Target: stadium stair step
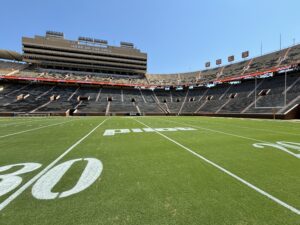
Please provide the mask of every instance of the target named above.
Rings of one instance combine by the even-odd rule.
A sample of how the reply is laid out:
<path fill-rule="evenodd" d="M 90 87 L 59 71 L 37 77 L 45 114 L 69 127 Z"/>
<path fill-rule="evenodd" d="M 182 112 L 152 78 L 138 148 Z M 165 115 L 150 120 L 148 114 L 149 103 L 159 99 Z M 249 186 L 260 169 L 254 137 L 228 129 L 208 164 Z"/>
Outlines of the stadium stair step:
<path fill-rule="evenodd" d="M 109 115 L 111 102 L 109 100 L 106 108 L 106 110 L 105 115 L 108 116 Z"/>

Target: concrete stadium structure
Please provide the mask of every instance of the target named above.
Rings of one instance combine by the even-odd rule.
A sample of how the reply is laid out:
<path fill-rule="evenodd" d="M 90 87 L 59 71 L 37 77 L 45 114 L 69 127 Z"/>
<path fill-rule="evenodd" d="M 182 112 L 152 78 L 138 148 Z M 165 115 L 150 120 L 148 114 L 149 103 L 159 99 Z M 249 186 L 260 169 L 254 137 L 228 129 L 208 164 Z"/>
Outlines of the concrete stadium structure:
<path fill-rule="evenodd" d="M 135 48 L 132 43 L 122 42 L 120 46 L 109 46 L 107 41 L 97 39 L 80 37 L 77 41 L 65 40 L 63 33 L 55 32 L 47 32 L 46 36 L 24 37 L 22 41 L 23 45 L 23 54 L 5 50 L 0 50 L 0 57 L 10 61 L 0 61 L 0 101 L 2 106 L 0 110 L 1 115 L 38 114 L 61 115 L 200 115 L 281 118 L 299 118 L 300 90 L 300 45 L 296 45 L 258 57 L 243 60 L 243 61 L 200 71 L 174 74 L 147 74 L 147 54 Z"/>

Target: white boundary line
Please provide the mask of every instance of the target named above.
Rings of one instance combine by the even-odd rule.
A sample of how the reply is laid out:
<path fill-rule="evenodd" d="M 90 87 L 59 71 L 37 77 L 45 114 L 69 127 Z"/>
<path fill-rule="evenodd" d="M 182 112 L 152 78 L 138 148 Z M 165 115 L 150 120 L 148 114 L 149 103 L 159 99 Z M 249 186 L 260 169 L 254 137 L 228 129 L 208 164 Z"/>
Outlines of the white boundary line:
<path fill-rule="evenodd" d="M 183 145 L 163 134 L 158 131 L 155 130 L 153 131 L 166 139 L 182 148 L 197 157 L 201 159 L 209 164 L 213 166 L 242 183 L 261 194 L 267 197 L 273 201 L 284 207 L 297 214 L 300 215 L 300 210 L 292 206 L 291 206 L 277 198 L 268 193 L 261 189 L 250 183 L 226 169 L 213 162 Z M 133 119 L 137 122 L 149 128 L 151 128 L 151 127 L 136 119 Z"/>
<path fill-rule="evenodd" d="M 42 126 L 35 128 L 30 129 L 17 132 L 4 135 L 0 136 L 0 139 L 5 138 L 7 137 L 16 135 L 29 132 L 32 131 L 33 131 L 45 128 L 58 125 L 70 122 L 75 121 L 74 119 L 71 120 L 62 122 L 48 125 L 44 126 Z"/>
<path fill-rule="evenodd" d="M 78 145 L 88 137 L 99 127 L 108 119 L 105 119 L 88 133 L 83 137 L 66 150 L 64 153 L 57 158 L 51 163 L 46 167 L 39 173 L 26 183 L 20 188 L 6 199 L 1 203 L 0 204 L 0 211 L 4 209 L 7 205 L 15 199 L 21 194 L 36 181 L 42 176 L 49 170 L 60 160 L 70 152 Z"/>
<path fill-rule="evenodd" d="M 239 126 L 228 124 L 226 124 L 232 127 L 240 128 L 249 129 L 261 131 L 264 131 L 275 134 L 283 134 L 287 135 L 300 136 L 300 133 L 298 134 L 291 133 L 287 132 L 275 131 L 266 129 L 258 128 L 243 126 Z M 216 124 L 215 122 L 214 124 Z"/>
<path fill-rule="evenodd" d="M 258 139 L 248 137 L 235 134 L 225 132 L 208 128 L 206 128 L 194 125 L 187 123 L 181 123 L 176 121 L 170 120 L 163 120 L 165 121 L 174 123 L 187 126 L 186 125 L 196 128 L 212 132 L 224 134 L 226 135 L 240 138 L 254 141 L 259 142 L 271 144 L 274 144 L 270 142 Z M 292 152 L 283 150 L 287 153 L 297 158 L 299 158 L 297 153 Z M 162 120 L 164 119 L 156 118 Z"/>
<path fill-rule="evenodd" d="M 286 132 L 275 131 L 261 128 L 258 128 L 245 126 L 241 125 L 243 126 L 237 125 L 227 124 L 224 126 L 228 126 L 234 128 L 238 128 L 249 129 L 253 130 L 264 131 L 274 134 L 283 134 L 287 135 L 300 136 L 300 132 L 299 134 L 297 134 Z M 202 121 L 202 123 L 218 125 L 221 123 L 206 121 Z"/>
<path fill-rule="evenodd" d="M 36 122 L 46 121 L 50 120 L 54 120 L 57 118 L 41 118 L 37 119 L 32 119 L 20 122 L 14 122 L 14 121 L 6 123 L 1 123 L 0 121 L 0 127 L 7 127 L 15 125 L 15 126 L 21 124 Z"/>
<path fill-rule="evenodd" d="M 28 121 L 19 122 L 5 123 L 1 123 L 0 121 L 0 127 L 6 127 L 16 125 L 22 124 L 26 123 L 33 122 L 33 120 L 26 120 Z"/>

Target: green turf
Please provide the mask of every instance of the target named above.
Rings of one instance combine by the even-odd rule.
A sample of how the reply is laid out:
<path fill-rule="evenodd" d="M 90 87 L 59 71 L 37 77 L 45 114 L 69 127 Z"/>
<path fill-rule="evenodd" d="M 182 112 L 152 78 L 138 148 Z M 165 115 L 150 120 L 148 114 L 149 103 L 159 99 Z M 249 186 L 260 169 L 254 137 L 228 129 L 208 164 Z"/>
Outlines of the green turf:
<path fill-rule="evenodd" d="M 151 224 L 155 225 L 172 224 L 190 225 L 194 224 L 263 225 L 300 225 L 300 216 L 283 206 L 266 197 L 187 151 L 183 146 L 201 155 L 296 209 L 300 210 L 300 159 L 280 150 L 270 147 L 259 149 L 251 146 L 255 143 L 284 141 L 300 143 L 300 122 L 198 117 L 98 117 L 64 118 L 56 117 L 54 118 L 0 118 L 0 167 L 12 164 L 34 162 L 41 163 L 42 167 L 35 171 L 22 175 L 23 181 L 16 189 L 0 197 L 0 204 L 80 139 L 105 120 L 105 122 L 56 164 L 79 158 L 97 158 L 103 163 L 103 171 L 99 179 L 86 189 L 69 197 L 52 200 L 38 200 L 31 195 L 32 185 L 0 211 L 0 225 L 16 224 L 45 225 L 88 224 L 92 225 L 107 224 Z M 71 189 L 77 182 L 87 162 L 82 161 L 74 164 L 51 191 L 62 192 Z M 106 129 L 146 128 L 141 123 L 153 128 L 191 127 L 197 129 L 192 131 L 160 132 L 163 136 L 155 132 L 119 134 L 104 137 L 103 134 Z M 1 173 L 0 175 L 12 172 L 22 167 L 17 167 Z M 300 154 L 299 149 L 288 149 L 295 154 Z"/>

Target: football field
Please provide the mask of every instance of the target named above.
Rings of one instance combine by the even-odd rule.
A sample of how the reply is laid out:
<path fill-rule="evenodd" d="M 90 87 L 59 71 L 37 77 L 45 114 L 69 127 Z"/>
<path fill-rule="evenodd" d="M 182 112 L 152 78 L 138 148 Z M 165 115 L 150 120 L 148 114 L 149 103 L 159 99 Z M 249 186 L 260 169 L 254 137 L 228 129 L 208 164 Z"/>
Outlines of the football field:
<path fill-rule="evenodd" d="M 7 225 L 53 225 L 82 224 L 93 225 L 108 224 L 167 225 L 171 224 L 190 225 L 197 224 L 206 225 L 300 225 L 300 121 L 285 121 L 199 117 L 50 117 L 21 118 L 0 118 L 0 225 Z"/>

